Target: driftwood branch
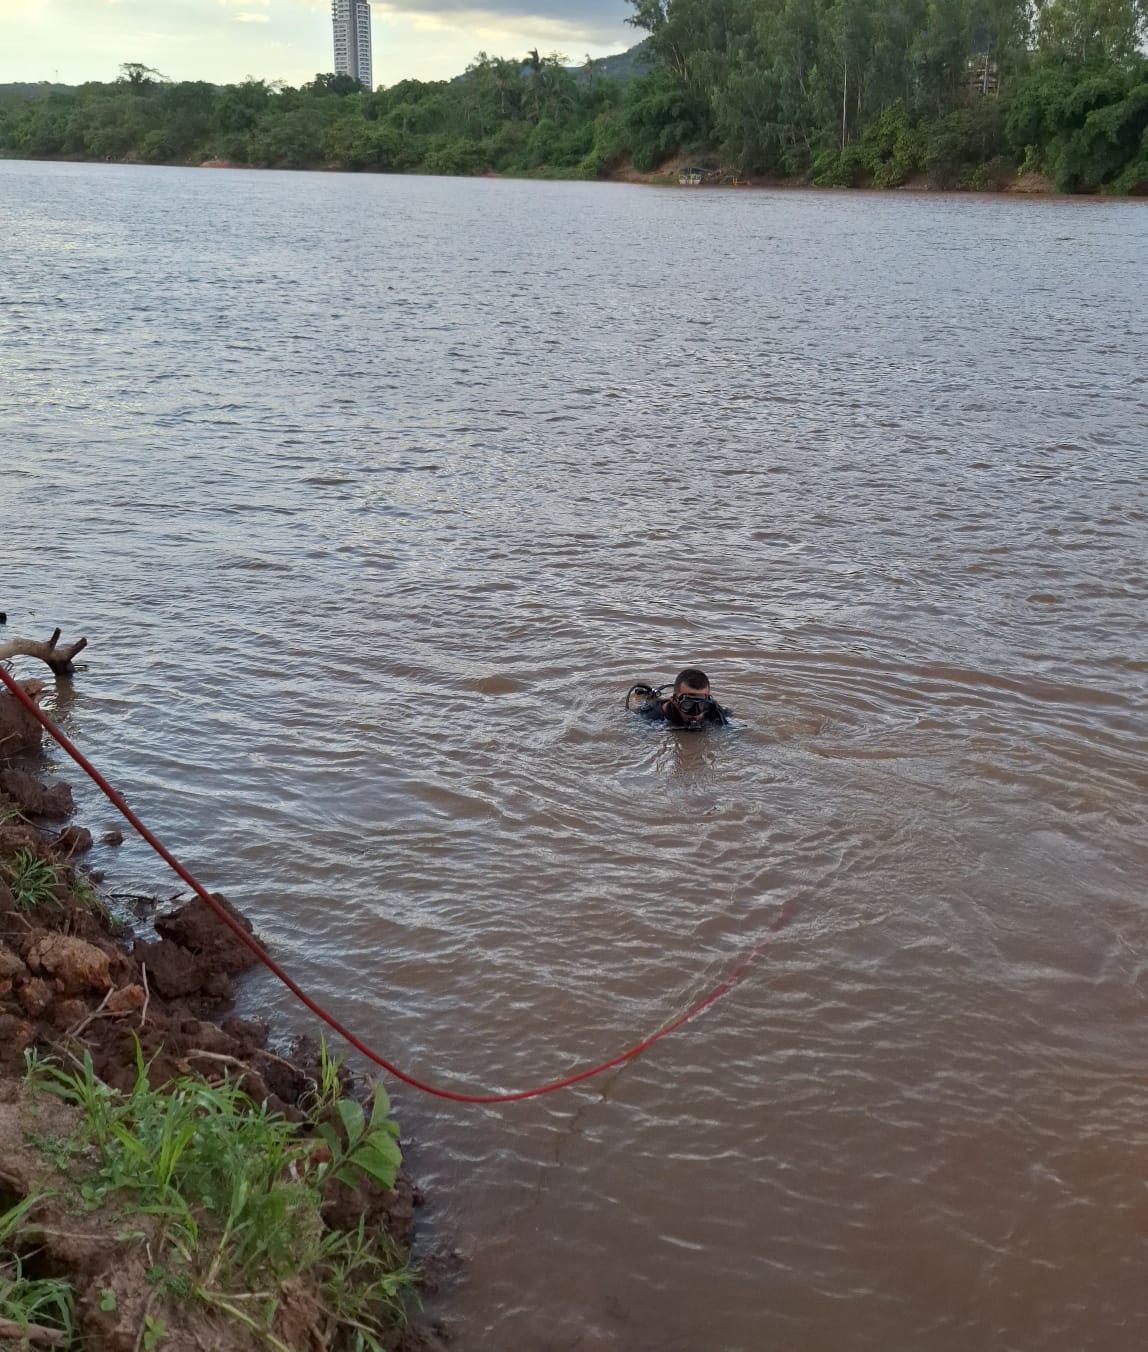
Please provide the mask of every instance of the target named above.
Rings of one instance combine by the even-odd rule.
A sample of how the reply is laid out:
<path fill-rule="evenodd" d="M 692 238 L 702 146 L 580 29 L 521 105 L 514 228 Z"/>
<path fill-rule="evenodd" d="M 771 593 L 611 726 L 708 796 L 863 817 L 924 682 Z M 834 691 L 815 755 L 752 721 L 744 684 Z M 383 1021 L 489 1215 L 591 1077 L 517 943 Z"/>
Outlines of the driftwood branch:
<path fill-rule="evenodd" d="M 73 670 L 73 659 L 88 645 L 85 637 L 72 644 L 58 645 L 61 631 L 57 627 L 46 642 L 17 637 L 0 643 L 0 661 L 20 655 L 41 659 L 58 675 L 70 675 Z"/>
<path fill-rule="evenodd" d="M 64 1346 L 69 1337 L 63 1332 L 34 1324 L 25 1325 L 5 1319 L 0 1319 L 0 1338 L 17 1340 L 25 1345 L 34 1344 L 41 1344 L 49 1346 Z"/>

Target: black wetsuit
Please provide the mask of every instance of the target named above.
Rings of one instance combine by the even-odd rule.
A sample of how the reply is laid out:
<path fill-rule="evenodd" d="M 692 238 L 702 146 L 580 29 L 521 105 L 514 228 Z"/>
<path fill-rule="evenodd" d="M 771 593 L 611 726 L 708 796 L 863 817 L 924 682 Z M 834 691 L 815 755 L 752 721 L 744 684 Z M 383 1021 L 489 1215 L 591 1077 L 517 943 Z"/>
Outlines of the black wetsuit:
<path fill-rule="evenodd" d="M 696 722 L 684 719 L 670 699 L 653 701 L 648 700 L 636 710 L 641 716 L 652 721 L 665 722 L 675 728 L 694 728 L 709 724 L 723 725 L 729 721 L 730 711 L 714 701 L 708 705 L 701 720 Z"/>

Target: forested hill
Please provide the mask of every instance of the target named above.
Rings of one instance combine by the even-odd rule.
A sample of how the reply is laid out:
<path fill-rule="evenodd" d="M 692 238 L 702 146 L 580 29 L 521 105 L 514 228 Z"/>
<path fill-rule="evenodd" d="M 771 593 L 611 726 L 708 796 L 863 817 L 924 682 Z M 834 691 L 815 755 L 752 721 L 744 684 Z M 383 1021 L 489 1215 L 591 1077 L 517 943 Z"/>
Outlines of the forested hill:
<path fill-rule="evenodd" d="M 645 45 L 640 64 L 623 79 L 603 74 L 597 61 L 570 69 L 561 53 L 502 59 L 481 53 L 460 79 L 438 82 L 407 80 L 372 93 L 346 77 L 322 75 L 298 89 L 256 81 L 221 88 L 202 82 L 169 82 L 141 65 L 127 65 L 116 82 L 47 90 L 34 98 L 0 91 L 0 153 L 11 156 L 196 164 L 214 160 L 248 165 L 467 174 L 492 172 L 590 178 L 645 172 L 685 159 L 737 176 L 758 175 L 819 184 L 893 186 L 919 179 L 940 187 L 999 188 L 1026 172 L 1044 174 L 1063 192 L 1148 193 L 1148 0 L 957 0 L 628 0 Z"/>
<path fill-rule="evenodd" d="M 588 57 L 586 63 L 579 67 L 566 67 L 584 78 L 606 78 L 625 81 L 648 72 L 655 61 L 650 42 L 646 39 L 623 52 L 603 58 L 592 59 Z"/>
<path fill-rule="evenodd" d="M 45 82 L 39 83 L 18 82 L 14 83 L 0 83 L 0 103 L 10 98 L 21 97 L 31 98 L 44 96 L 49 93 L 64 93 L 71 92 L 73 87 L 62 84 Z"/>

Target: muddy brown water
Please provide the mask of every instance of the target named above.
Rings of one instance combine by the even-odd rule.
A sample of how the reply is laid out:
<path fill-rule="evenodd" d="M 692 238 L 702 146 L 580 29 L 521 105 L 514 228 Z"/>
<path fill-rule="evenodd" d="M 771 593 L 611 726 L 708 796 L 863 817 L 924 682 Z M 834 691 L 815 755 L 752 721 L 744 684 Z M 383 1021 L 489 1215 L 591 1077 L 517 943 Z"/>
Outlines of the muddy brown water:
<path fill-rule="evenodd" d="M 6 632 L 88 634 L 88 667 L 53 706 L 70 732 L 193 870 L 244 908 L 286 965 L 362 1035 L 413 1072 L 457 1089 L 520 1088 L 615 1053 L 719 980 L 789 903 L 793 917 L 733 994 L 634 1063 L 559 1096 L 498 1108 L 451 1107 L 395 1086 L 412 1162 L 429 1195 L 423 1232 L 467 1255 L 465 1274 L 437 1303 L 466 1352 L 699 1352 L 1136 1348 L 1148 1338 L 1148 913 L 1148 494 L 1148 210 L 1125 203 L 786 193 L 692 193 L 626 187 L 0 163 L 0 503 Z M 737 721 L 724 732 L 686 738 L 631 721 L 621 708 L 630 681 L 667 678 L 687 660 L 703 664 Z M 169 886 L 141 844 L 95 854 L 118 889 Z M 269 979 L 253 977 L 244 1000 L 287 1026 L 311 1026 Z M 83 791 L 80 819 L 102 825 L 112 813 Z"/>

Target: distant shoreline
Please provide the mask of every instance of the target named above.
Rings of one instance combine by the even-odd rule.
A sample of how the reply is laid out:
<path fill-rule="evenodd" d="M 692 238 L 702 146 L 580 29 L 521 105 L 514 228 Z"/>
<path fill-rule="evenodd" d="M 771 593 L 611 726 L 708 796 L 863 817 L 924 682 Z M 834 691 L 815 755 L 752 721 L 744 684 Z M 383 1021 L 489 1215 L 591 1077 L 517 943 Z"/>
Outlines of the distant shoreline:
<path fill-rule="evenodd" d="M 495 171 L 455 175 L 369 169 L 352 169 L 336 163 L 319 163 L 305 166 L 261 165 L 216 159 L 199 162 L 145 163 L 136 159 L 111 160 L 80 156 L 25 157 L 0 154 L 0 159 L 16 162 L 104 164 L 145 168 L 180 168 L 307 173 L 341 173 L 358 176 L 506 179 L 512 181 L 587 182 L 678 188 L 688 192 L 798 191 L 889 196 L 922 195 L 1062 200 L 1067 201 L 1148 202 L 1148 196 L 1105 193 L 1068 193 L 1056 190 L 1050 177 L 1031 173 L 998 182 L 995 186 L 968 188 L 937 185 L 924 174 L 896 187 L 822 185 L 801 177 L 787 178 L 753 175 L 736 184 L 725 183 L 679 184 L 677 167 L 642 173 L 628 165 L 593 179 L 571 174 L 545 171 L 515 174 Z"/>

